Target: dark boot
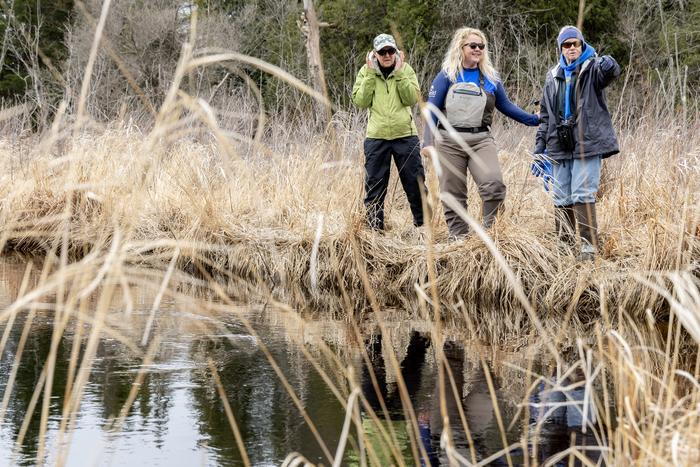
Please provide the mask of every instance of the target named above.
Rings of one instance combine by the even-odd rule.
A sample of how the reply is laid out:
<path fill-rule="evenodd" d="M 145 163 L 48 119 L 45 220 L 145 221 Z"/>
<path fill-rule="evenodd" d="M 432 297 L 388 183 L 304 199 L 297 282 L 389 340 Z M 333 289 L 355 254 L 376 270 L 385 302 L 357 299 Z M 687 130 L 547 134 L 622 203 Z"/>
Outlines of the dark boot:
<path fill-rule="evenodd" d="M 598 242 L 596 208 L 595 203 L 582 203 L 573 205 L 581 239 L 581 252 L 579 256 L 579 260 L 594 260 L 599 247 Z"/>
<path fill-rule="evenodd" d="M 385 227 L 384 222 L 384 211 L 383 206 L 377 203 L 373 203 L 366 206 L 366 220 L 368 227 L 374 230 L 379 231 L 383 231 Z"/>
<path fill-rule="evenodd" d="M 502 204 L 504 200 L 489 200 L 487 201 L 483 201 L 482 207 L 483 221 L 483 226 L 487 229 L 491 227 Z"/>
<path fill-rule="evenodd" d="M 566 206 L 555 206 L 555 232 L 561 242 L 568 246 L 572 246 L 575 244 L 576 222 L 575 212 L 572 204 Z"/>

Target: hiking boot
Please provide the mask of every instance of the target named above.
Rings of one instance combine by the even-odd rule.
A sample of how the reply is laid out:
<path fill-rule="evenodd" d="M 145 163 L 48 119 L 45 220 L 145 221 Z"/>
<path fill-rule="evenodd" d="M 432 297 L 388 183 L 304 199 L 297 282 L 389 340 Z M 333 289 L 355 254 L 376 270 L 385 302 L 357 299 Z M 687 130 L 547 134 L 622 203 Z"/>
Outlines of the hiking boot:
<path fill-rule="evenodd" d="M 483 225 L 485 229 L 489 229 L 492 226 L 503 202 L 503 200 L 490 200 L 486 201 L 483 201 L 482 207 L 483 221 Z"/>
<path fill-rule="evenodd" d="M 594 261 L 596 256 L 596 252 L 595 248 L 591 245 L 584 241 L 583 240 L 580 253 L 577 257 L 577 261 L 581 262 L 590 261 Z"/>
<path fill-rule="evenodd" d="M 570 247 L 574 246 L 575 242 L 576 222 L 575 212 L 572 205 L 566 206 L 555 206 L 555 233 L 558 237 L 560 242 L 565 246 Z"/>
<path fill-rule="evenodd" d="M 594 259 L 597 253 L 598 247 L 597 224 L 596 208 L 595 203 L 581 203 L 573 205 L 581 239 L 581 252 L 578 259 L 584 261 Z"/>

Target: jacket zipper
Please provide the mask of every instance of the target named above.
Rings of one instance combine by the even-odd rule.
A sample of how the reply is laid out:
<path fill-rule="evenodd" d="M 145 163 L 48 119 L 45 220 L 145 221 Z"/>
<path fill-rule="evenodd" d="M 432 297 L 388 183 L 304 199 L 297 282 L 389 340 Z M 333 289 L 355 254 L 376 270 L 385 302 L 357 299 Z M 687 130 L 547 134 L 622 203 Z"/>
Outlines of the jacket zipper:
<path fill-rule="evenodd" d="M 382 76 L 382 78 L 384 82 L 387 94 L 387 98 L 388 100 L 390 96 L 389 95 L 388 80 Z M 389 133 L 391 133 L 393 129 L 391 125 L 391 122 L 389 122 Z"/>

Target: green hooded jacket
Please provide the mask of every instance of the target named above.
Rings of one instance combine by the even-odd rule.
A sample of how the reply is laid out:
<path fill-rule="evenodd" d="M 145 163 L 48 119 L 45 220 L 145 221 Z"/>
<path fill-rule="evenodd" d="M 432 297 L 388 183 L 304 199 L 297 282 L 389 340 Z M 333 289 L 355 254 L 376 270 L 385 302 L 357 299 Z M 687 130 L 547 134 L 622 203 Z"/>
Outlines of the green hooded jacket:
<path fill-rule="evenodd" d="M 365 64 L 359 71 L 353 87 L 352 98 L 354 104 L 361 108 L 369 108 L 369 120 L 366 137 L 371 138 L 391 140 L 418 134 L 410 108 L 417 103 L 420 91 L 415 71 L 408 64 L 404 64 L 400 70 L 395 70 L 385 79 L 381 72 L 370 68 Z"/>

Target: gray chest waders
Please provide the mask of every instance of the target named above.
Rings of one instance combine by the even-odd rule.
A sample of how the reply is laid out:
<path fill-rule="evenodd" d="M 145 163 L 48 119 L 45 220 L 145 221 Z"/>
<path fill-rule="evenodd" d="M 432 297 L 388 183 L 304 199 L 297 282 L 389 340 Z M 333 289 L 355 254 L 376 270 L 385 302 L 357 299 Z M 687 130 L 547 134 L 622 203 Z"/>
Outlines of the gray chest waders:
<path fill-rule="evenodd" d="M 461 144 L 447 143 L 451 148 L 446 156 L 452 160 L 454 167 L 459 167 L 458 173 L 444 175 L 444 179 L 441 183 L 441 190 L 451 194 L 466 208 L 466 181 L 464 173 L 468 168 L 477 184 L 482 201 L 482 211 L 484 227 L 491 227 L 505 196 L 505 187 L 503 183 L 497 156 L 497 151 L 484 120 L 489 98 L 484 88 L 484 79 L 480 75 L 478 84 L 471 82 L 458 82 L 449 87 L 445 102 L 445 112 L 448 122 L 463 135 L 461 143 L 470 145 L 475 154 L 464 154 L 464 150 L 460 148 Z M 468 234 L 469 230 L 468 224 L 449 206 L 444 206 L 446 221 L 452 238 L 460 238 Z"/>
<path fill-rule="evenodd" d="M 470 82 L 461 82 L 453 84 L 449 89 L 446 97 L 445 106 L 447 120 L 453 127 L 460 128 L 472 128 L 481 127 L 487 102 L 487 95 L 483 88 L 483 79 L 480 79 L 482 85 Z"/>

